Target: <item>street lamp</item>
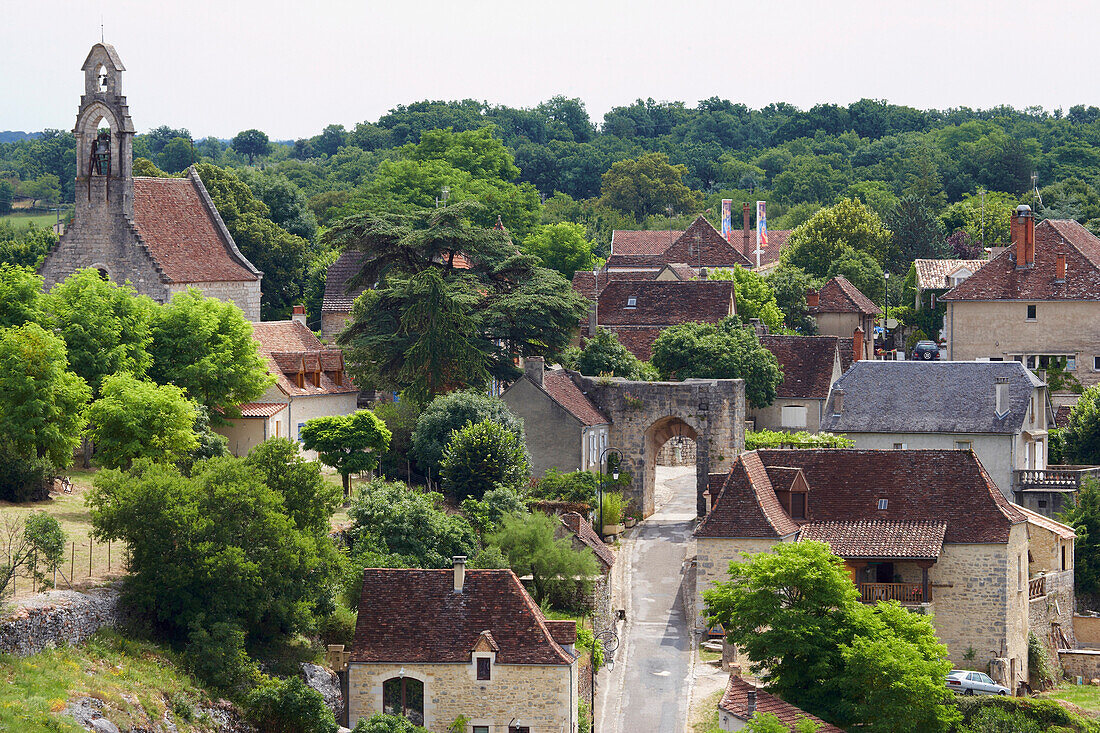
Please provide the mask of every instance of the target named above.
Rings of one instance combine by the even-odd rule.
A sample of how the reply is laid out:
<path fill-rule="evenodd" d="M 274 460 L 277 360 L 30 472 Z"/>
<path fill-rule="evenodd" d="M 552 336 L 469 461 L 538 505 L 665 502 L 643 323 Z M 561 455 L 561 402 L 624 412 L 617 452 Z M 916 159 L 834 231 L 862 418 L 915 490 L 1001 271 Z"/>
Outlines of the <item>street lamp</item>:
<path fill-rule="evenodd" d="M 887 341 L 889 314 L 889 305 L 888 301 L 889 297 L 888 288 L 888 283 L 890 275 L 888 271 L 884 273 L 884 302 L 885 306 L 884 327 L 884 351 L 889 349 L 889 344 Z"/>
<path fill-rule="evenodd" d="M 623 459 L 622 453 L 618 449 L 611 447 L 607 447 L 601 452 L 598 464 L 599 472 L 598 497 L 599 507 L 599 532 L 602 539 L 603 532 L 603 517 L 602 506 L 604 475 L 603 469 L 606 460 L 611 471 L 612 479 L 617 481 L 619 476 L 619 468 Z M 615 456 L 615 462 L 613 468 L 610 464 L 610 457 Z"/>

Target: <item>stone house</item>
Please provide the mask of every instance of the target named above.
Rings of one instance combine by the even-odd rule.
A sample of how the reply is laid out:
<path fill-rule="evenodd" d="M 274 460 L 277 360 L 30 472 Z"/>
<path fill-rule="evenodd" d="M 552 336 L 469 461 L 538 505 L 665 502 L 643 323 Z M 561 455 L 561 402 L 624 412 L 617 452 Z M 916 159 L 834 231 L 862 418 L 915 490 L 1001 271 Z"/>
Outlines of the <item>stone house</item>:
<path fill-rule="evenodd" d="M 299 431 L 307 420 L 317 417 L 352 414 L 357 408 L 358 391 L 345 372 L 342 351 L 324 347 L 305 323 L 305 315 L 303 311 L 294 314 L 294 320 L 253 323 L 253 333 L 260 355 L 267 360 L 269 371 L 276 380 L 259 400 L 239 406 L 242 416 L 214 429 L 229 440 L 228 449 L 236 456 L 245 455 L 254 447 L 268 438 L 284 437 L 299 443 Z M 302 451 L 310 459 L 316 459 L 315 451 Z"/>
<path fill-rule="evenodd" d="M 1045 495 L 1033 497 L 1019 490 L 1018 472 L 1047 468 L 1047 433 L 1050 414 L 1046 386 L 1037 376 L 1016 362 L 959 362 L 863 361 L 854 364 L 832 387 L 832 398 L 821 429 L 847 435 L 858 449 L 950 449 L 973 450 L 1005 498 L 1041 512 L 1052 512 Z"/>
<path fill-rule="evenodd" d="M 525 361 L 525 374 L 507 388 L 501 397 L 511 410 L 524 420 L 528 449 L 531 455 L 532 476 L 540 477 L 553 467 L 565 473 L 580 470 L 594 470 L 600 466 L 602 452 L 608 445 L 610 422 L 580 390 L 565 371 L 559 368 L 547 370 L 542 357 L 528 357 Z"/>
<path fill-rule="evenodd" d="M 774 354 L 783 373 L 783 380 L 778 387 L 776 399 L 770 406 L 763 408 L 746 407 L 755 429 L 817 432 L 820 428 L 831 386 L 844 373 L 839 338 L 833 336 L 765 335 L 760 337 L 761 345 Z M 853 339 L 845 339 L 849 347 L 847 354 L 862 352 L 862 332 L 854 339 L 857 344 L 852 348 Z"/>
<path fill-rule="evenodd" d="M 595 558 L 600 570 L 599 575 L 592 579 L 591 597 L 588 604 L 592 609 L 595 629 L 601 630 L 611 627 L 615 621 L 612 606 L 612 579 L 611 575 L 616 558 L 615 551 L 602 540 L 589 522 L 577 512 L 568 512 L 559 516 L 561 525 L 556 534 L 557 538 L 569 537 L 574 550 L 589 550 Z"/>
<path fill-rule="evenodd" d="M 466 730 L 476 733 L 532 733 L 538 731 L 578 733 L 578 664 L 575 652 L 576 628 L 574 620 L 548 621 L 511 570 L 465 570 L 465 557 L 456 557 L 453 570 L 365 569 L 354 640 L 350 653 L 347 676 L 349 727 L 379 711 L 402 716 L 434 733 L 446 733 L 459 715 L 468 718 Z"/>
<path fill-rule="evenodd" d="M 808 291 L 807 296 L 808 312 L 814 317 L 819 335 L 829 335 L 844 339 L 854 338 L 857 328 L 863 331 L 863 353 L 860 359 L 870 359 L 874 357 L 873 340 L 869 335 L 873 334 L 876 318 L 883 312 L 850 282 L 842 276 L 838 275 L 824 284 L 819 291 Z"/>
<path fill-rule="evenodd" d="M 719 717 L 719 729 L 725 731 L 736 731 L 744 729 L 755 713 L 772 714 L 793 733 L 795 733 L 798 722 L 804 718 L 816 723 L 818 733 L 843 733 L 842 729 L 833 726 L 768 692 L 737 674 L 732 674 L 718 705 Z"/>
<path fill-rule="evenodd" d="M 663 328 L 687 322 L 717 323 L 726 317 L 736 313 L 735 282 L 699 279 L 689 281 L 625 280 L 610 279 L 601 289 L 590 311 L 589 322 L 581 335 L 592 336 L 598 326 L 612 331 L 626 348 L 643 361 L 649 360 L 653 343 Z"/>
<path fill-rule="evenodd" d="M 260 320 L 261 274 L 239 251 L 193 166 L 182 178 L 133 177 L 132 152 L 134 128 L 122 90 L 122 63 L 112 45 L 94 44 L 83 66 L 85 85 L 74 131 L 76 138 L 76 197 L 72 225 L 49 252 L 39 270 L 48 289 L 81 268 L 96 268 L 103 277 L 119 283 L 128 282 L 140 293 L 165 304 L 173 294 L 195 286 L 207 296 L 235 303 L 250 321 Z"/>
<path fill-rule="evenodd" d="M 1071 649 L 1077 646 L 1073 617 L 1075 608 L 1074 585 L 1074 549 L 1076 534 L 1073 528 L 1041 514 L 1019 507 L 1028 520 L 1029 538 L 1028 564 L 1029 584 L 1029 629 L 1046 645 L 1049 659 L 1058 659 L 1058 649 Z"/>
<path fill-rule="evenodd" d="M 1044 539 L 1032 545 L 1029 536 L 1044 531 L 1045 518 L 1037 518 L 1006 500 L 973 452 L 957 450 L 786 450 L 756 450 L 741 454 L 727 474 L 712 476 L 708 497 L 712 507 L 695 531 L 697 546 L 697 593 L 728 579 L 728 564 L 745 553 L 767 552 L 779 542 L 814 540 L 825 542 L 845 563 L 864 603 L 893 600 L 934 615 L 935 629 L 955 665 L 995 663 L 1010 690 L 1027 678 L 1027 641 L 1031 616 L 1030 601 L 1037 591 L 1031 562 L 1048 556 Z M 1071 573 L 1060 576 L 1061 583 L 1072 583 Z M 972 660 L 963 659 L 971 648 L 977 656 Z M 1059 535 L 1061 543 L 1073 540 Z M 1072 563 L 1072 548 L 1066 558 Z"/>
<path fill-rule="evenodd" d="M 947 342 L 947 358 L 953 360 L 1019 361 L 1035 371 L 1059 366 L 1086 387 L 1100 383 L 1100 239 L 1073 220 L 1046 220 L 1036 225 L 1030 207 L 1020 206 L 1011 221 L 1011 244 L 966 280 L 939 298 L 946 306 L 943 335 Z"/>
<path fill-rule="evenodd" d="M 926 308 L 935 308 L 940 297 L 949 290 L 959 285 L 989 261 L 987 260 L 941 259 L 916 259 L 913 264 L 915 292 L 914 309 L 919 310 Z M 925 293 L 930 293 L 928 298 L 923 297 Z"/>

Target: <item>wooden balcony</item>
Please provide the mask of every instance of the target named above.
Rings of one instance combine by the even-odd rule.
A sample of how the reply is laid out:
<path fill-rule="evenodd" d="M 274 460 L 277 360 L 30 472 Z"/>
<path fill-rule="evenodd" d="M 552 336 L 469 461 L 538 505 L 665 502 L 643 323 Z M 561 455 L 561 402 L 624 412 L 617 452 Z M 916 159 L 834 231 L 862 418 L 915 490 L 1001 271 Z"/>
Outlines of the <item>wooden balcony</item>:
<path fill-rule="evenodd" d="M 1028 585 L 1029 600 L 1033 599 L 1040 598 L 1046 595 L 1045 580 L 1046 580 L 1045 576 L 1039 576 L 1029 580 Z"/>
<path fill-rule="evenodd" d="M 876 603 L 882 601 L 894 600 L 904 604 L 928 603 L 931 599 L 930 587 L 928 599 L 924 597 L 923 583 L 861 583 L 857 585 L 862 603 Z"/>

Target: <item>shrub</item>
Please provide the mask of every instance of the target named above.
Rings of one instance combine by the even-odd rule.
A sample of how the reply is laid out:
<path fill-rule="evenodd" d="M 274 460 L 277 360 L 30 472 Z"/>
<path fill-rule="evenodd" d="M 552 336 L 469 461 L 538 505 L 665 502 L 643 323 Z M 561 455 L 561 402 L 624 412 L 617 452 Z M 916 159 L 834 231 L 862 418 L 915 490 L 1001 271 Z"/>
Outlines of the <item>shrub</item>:
<path fill-rule="evenodd" d="M 368 718 L 361 718 L 351 733 L 428 733 L 426 729 L 415 725 L 402 717 L 377 713 Z"/>
<path fill-rule="evenodd" d="M 529 462 L 521 438 L 496 422 L 486 420 L 465 427 L 454 432 L 445 452 L 440 471 L 445 493 L 458 500 L 470 497 L 479 499 L 488 491 L 498 488 L 510 488 L 514 490 L 522 487 L 529 477 Z"/>
<path fill-rule="evenodd" d="M 420 415 L 419 406 L 413 400 L 400 400 L 396 402 L 381 402 L 373 404 L 370 410 L 384 422 L 391 433 L 390 443 L 380 462 L 380 467 L 383 474 L 390 477 L 404 475 L 408 478 L 410 455 L 412 444 L 412 435 Z"/>
<path fill-rule="evenodd" d="M 1037 689 L 1042 689 L 1049 682 L 1053 680 L 1053 675 L 1045 646 L 1033 632 L 1028 633 L 1028 661 L 1029 679 L 1033 681 Z"/>
<path fill-rule="evenodd" d="M 0 450 L 0 500 L 17 503 L 47 500 L 53 479 L 57 472 L 47 458 L 22 457 Z"/>
<path fill-rule="evenodd" d="M 267 679 L 248 693 L 245 702 L 248 717 L 266 733 L 336 733 L 338 727 L 332 711 L 326 706 L 320 693 L 309 687 L 297 676 L 286 680 Z"/>
<path fill-rule="evenodd" d="M 746 431 L 746 450 L 784 447 L 807 448 L 849 448 L 854 446 L 854 442 L 846 436 L 824 432 L 813 434 L 803 431 L 790 433 L 781 431 L 764 430 L 755 431 Z"/>
<path fill-rule="evenodd" d="M 326 647 L 332 644 L 342 644 L 349 648 L 354 638 L 357 616 L 357 612 L 338 604 L 331 613 L 317 620 L 317 634 L 322 644 Z"/>
<path fill-rule="evenodd" d="M 445 450 L 451 440 L 452 433 L 470 424 L 491 420 L 513 433 L 522 443 L 524 432 L 523 420 L 511 412 L 503 400 L 473 391 L 459 391 L 435 398 L 418 418 L 412 437 L 412 452 L 421 469 L 433 475 L 438 475 Z"/>
<path fill-rule="evenodd" d="M 527 506 L 524 500 L 518 492 L 510 488 L 496 488 L 486 492 L 481 500 L 470 498 L 464 499 L 461 504 L 462 512 L 471 524 L 482 534 L 496 530 L 503 516 L 511 514 L 521 514 L 527 512 Z"/>
<path fill-rule="evenodd" d="M 624 502 L 621 494 L 613 493 L 604 493 L 601 509 L 601 519 L 604 527 L 606 527 L 620 524 L 623 516 L 623 512 Z"/>
<path fill-rule="evenodd" d="M 219 691 L 235 697 L 256 685 L 262 677 L 259 668 L 249 657 L 244 648 L 245 633 L 241 628 L 229 622 L 218 622 L 210 625 L 209 629 L 196 625 L 189 635 L 184 661 L 193 673 Z"/>
<path fill-rule="evenodd" d="M 583 503 L 596 507 L 600 477 L 596 472 L 585 470 L 563 473 L 553 468 L 548 470 L 544 476 L 534 482 L 531 492 L 532 498 L 575 503 Z M 613 479 L 609 471 L 603 474 L 604 491 L 625 489 L 630 486 L 631 478 L 629 474 L 621 471 L 618 479 Z"/>

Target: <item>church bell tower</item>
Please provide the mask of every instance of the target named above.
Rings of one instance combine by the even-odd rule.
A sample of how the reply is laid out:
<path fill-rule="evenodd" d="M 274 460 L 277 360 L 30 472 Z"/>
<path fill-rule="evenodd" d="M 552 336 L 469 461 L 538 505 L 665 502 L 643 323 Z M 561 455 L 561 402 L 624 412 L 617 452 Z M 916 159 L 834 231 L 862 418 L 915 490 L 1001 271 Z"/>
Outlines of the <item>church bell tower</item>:
<path fill-rule="evenodd" d="M 110 215 L 120 213 L 132 220 L 133 214 L 132 148 L 134 129 L 122 91 L 122 73 L 125 69 L 112 45 L 98 43 L 93 46 L 82 67 L 85 77 L 85 90 L 82 96 L 74 132 L 77 150 L 77 164 L 75 194 L 76 216 L 80 220 L 105 221 Z"/>

